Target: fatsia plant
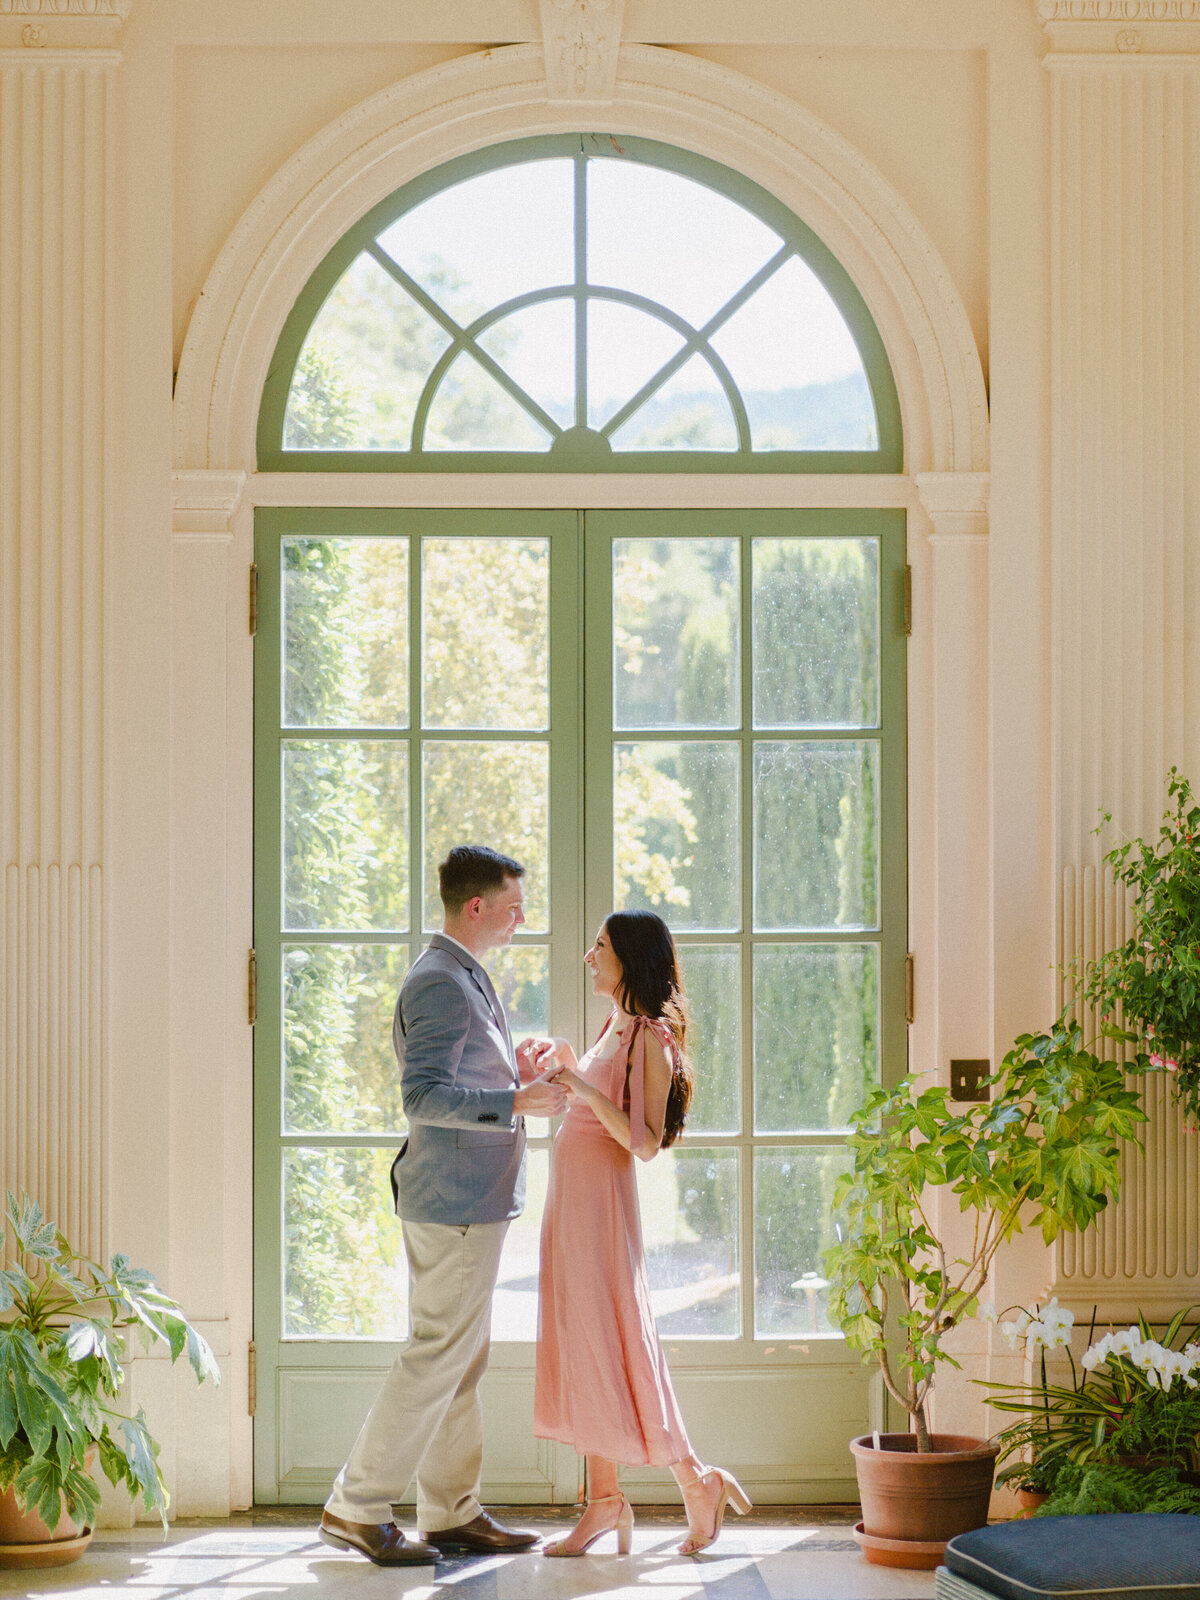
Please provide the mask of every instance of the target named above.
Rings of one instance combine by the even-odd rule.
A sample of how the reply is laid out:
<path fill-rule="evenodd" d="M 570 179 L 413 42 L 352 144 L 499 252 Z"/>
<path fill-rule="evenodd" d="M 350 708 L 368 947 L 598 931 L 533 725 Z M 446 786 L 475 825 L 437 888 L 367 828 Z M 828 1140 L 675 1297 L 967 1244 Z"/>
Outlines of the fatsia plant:
<path fill-rule="evenodd" d="M 159 1448 L 149 1432 L 143 1410 L 127 1416 L 116 1405 L 122 1385 L 127 1336 L 132 1330 L 146 1349 L 166 1344 L 173 1362 L 185 1352 L 198 1380 L 220 1378 L 212 1350 L 149 1272 L 131 1265 L 126 1255 L 114 1254 L 108 1270 L 77 1252 L 28 1196 L 7 1194 L 7 1220 L 11 1233 L 6 1266 L 0 1268 L 0 1492 L 12 1486 L 24 1511 L 36 1510 L 52 1533 L 64 1512 L 77 1523 L 93 1522 L 101 1496 L 84 1463 L 95 1445 L 102 1470 L 114 1486 L 123 1484 L 166 1522 L 168 1495 L 157 1461 Z"/>
<path fill-rule="evenodd" d="M 1046 1034 L 1020 1036 L 988 1083 L 991 1099 L 957 1108 L 945 1087 L 920 1088 L 916 1076 L 905 1077 L 894 1089 L 875 1090 L 852 1117 L 852 1169 L 840 1179 L 835 1194 L 841 1242 L 826 1253 L 831 1308 L 850 1345 L 879 1364 L 888 1392 L 911 1417 L 920 1452 L 931 1450 L 925 1407 L 937 1367 L 942 1362 L 958 1365 L 943 1343 L 953 1328 L 975 1311 L 997 1249 L 1030 1221 L 1048 1240 L 1090 1224 L 1119 1190 L 1119 1141 L 1132 1138 L 1146 1118 L 1119 1065 L 1104 1062 L 1083 1045 L 1080 1029 L 1064 1014 Z M 951 1205 L 970 1216 L 967 1253 L 955 1257 L 936 1221 L 934 1201 L 940 1190 L 942 1219 Z"/>

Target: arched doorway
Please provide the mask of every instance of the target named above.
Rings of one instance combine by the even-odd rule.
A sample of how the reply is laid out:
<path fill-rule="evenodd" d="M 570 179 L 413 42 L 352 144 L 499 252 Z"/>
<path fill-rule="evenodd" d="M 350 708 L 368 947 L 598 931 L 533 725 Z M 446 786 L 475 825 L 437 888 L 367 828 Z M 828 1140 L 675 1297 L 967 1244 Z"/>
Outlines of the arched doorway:
<path fill-rule="evenodd" d="M 612 905 L 653 904 L 675 925 L 696 1004 L 702 1093 L 689 1137 L 642 1188 L 658 1312 L 701 1445 L 709 1429 L 762 1498 L 837 1498 L 844 1490 L 840 1443 L 871 1420 L 867 1378 L 824 1319 L 820 1256 L 837 1228 L 830 1201 L 851 1110 L 865 1085 L 904 1071 L 905 814 L 904 513 L 844 503 L 826 510 L 466 510 L 371 507 L 370 475 L 395 472 L 628 474 L 897 473 L 903 465 L 895 385 L 879 335 L 854 284 L 809 228 L 766 191 L 713 162 L 652 141 L 576 132 L 491 148 L 434 169 L 374 208 L 329 251 L 287 318 L 264 389 L 257 445 L 262 470 L 362 474 L 355 507 L 258 513 L 259 633 L 256 650 L 257 1338 L 261 1374 L 257 1495 L 307 1500 L 335 1467 L 404 1322 L 402 1265 L 383 1174 L 404 1128 L 386 1043 L 395 988 L 437 914 L 431 868 L 455 837 L 484 837 L 530 864 L 530 924 L 499 972 L 514 1025 L 579 1035 L 587 1025 L 578 959 L 591 929 Z M 494 1327 L 492 1492 L 507 1500 L 574 1497 L 574 1459 L 526 1438 L 543 1134 L 532 1141 L 530 1212 L 510 1236 Z"/>

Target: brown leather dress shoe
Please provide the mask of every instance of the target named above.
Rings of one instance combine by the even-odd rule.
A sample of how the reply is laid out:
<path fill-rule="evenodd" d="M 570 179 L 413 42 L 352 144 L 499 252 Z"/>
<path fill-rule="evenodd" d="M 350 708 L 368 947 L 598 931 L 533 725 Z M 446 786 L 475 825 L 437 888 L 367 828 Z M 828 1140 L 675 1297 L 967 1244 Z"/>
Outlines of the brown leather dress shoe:
<path fill-rule="evenodd" d="M 429 1544 L 409 1539 L 393 1522 L 378 1524 L 364 1524 L 345 1520 L 324 1511 L 318 1532 L 320 1538 L 330 1546 L 357 1551 L 379 1566 L 406 1565 L 429 1565 L 435 1562 L 439 1552 Z"/>
<path fill-rule="evenodd" d="M 508 1528 L 498 1522 L 484 1510 L 472 1522 L 450 1529 L 420 1533 L 420 1539 L 443 1553 L 474 1552 L 482 1553 L 515 1552 L 527 1550 L 538 1542 L 539 1535 L 533 1532 Z"/>

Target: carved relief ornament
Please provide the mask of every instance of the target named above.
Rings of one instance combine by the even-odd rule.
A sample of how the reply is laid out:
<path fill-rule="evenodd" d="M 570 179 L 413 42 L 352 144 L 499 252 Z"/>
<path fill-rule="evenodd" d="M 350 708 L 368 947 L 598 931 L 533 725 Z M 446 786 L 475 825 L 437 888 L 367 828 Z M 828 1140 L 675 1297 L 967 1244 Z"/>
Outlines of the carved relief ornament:
<path fill-rule="evenodd" d="M 132 8 L 133 0 L 0 0 L 0 17 L 36 17 L 43 20 L 84 18 L 115 21 L 125 21 Z"/>
<path fill-rule="evenodd" d="M 540 0 L 547 83 L 547 96 L 550 101 L 609 101 L 614 95 L 625 0 Z"/>

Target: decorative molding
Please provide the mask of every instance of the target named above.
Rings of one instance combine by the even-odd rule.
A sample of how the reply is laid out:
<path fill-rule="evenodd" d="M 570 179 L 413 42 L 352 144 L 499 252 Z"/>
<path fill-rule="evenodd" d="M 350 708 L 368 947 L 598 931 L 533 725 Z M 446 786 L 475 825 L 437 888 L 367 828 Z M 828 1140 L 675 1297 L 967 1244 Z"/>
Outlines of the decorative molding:
<path fill-rule="evenodd" d="M 1038 0 L 1037 11 L 1044 25 L 1059 23 L 1167 23 L 1200 21 L 1200 0 Z"/>
<path fill-rule="evenodd" d="M 247 477 L 244 471 L 182 469 L 172 472 L 173 535 L 176 542 L 229 542 L 232 538 L 232 521 L 242 503 Z"/>
<path fill-rule="evenodd" d="M 299 292 L 328 249 L 371 207 L 413 177 L 452 157 L 521 134 L 577 130 L 578 109 L 547 103 L 544 53 L 540 44 L 478 52 L 401 80 L 332 122 L 289 160 L 251 204 L 218 257 L 195 307 L 180 365 L 175 398 L 176 464 L 252 469 L 259 397 L 279 332 Z M 977 349 L 957 287 L 926 231 L 887 180 L 842 136 L 783 95 L 699 57 L 646 45 L 624 45 L 606 128 L 678 144 L 737 168 L 779 197 L 809 224 L 855 280 L 879 326 L 901 397 L 907 463 L 920 470 L 981 471 L 988 467 L 987 396 Z"/>
<path fill-rule="evenodd" d="M 919 473 L 914 476 L 919 498 L 932 526 L 931 538 L 987 539 L 990 479 L 989 473 L 950 473 Z"/>
<path fill-rule="evenodd" d="M 17 17 L 32 16 L 44 19 L 83 19 L 124 22 L 132 8 L 133 0 L 0 0 L 0 17 L 11 16 Z"/>
<path fill-rule="evenodd" d="M 552 102 L 610 102 L 615 91 L 625 0 L 540 0 L 548 101 Z"/>

